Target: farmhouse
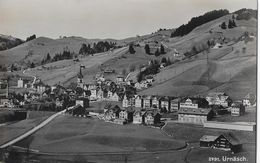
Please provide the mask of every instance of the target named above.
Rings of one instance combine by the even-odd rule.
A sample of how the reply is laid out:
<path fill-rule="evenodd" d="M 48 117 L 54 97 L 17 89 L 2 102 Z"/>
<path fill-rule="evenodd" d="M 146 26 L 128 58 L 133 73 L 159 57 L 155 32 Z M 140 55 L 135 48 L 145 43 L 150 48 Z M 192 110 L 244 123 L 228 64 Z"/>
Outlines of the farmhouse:
<path fill-rule="evenodd" d="M 23 88 L 24 87 L 24 83 L 23 79 L 19 78 L 21 79 L 18 79 L 17 84 L 18 89 L 19 88 Z"/>
<path fill-rule="evenodd" d="M 160 113 L 155 110 L 148 110 L 150 111 L 146 111 L 144 114 L 144 123 L 148 125 L 156 124 L 160 123 L 161 115 Z"/>
<path fill-rule="evenodd" d="M 140 108 L 141 108 L 143 103 L 142 104 L 142 100 L 141 96 L 137 95 L 136 94 L 134 101 L 135 99 L 135 107 Z"/>
<path fill-rule="evenodd" d="M 144 121 L 144 116 L 143 118 L 144 112 L 140 111 L 135 111 L 133 115 L 133 124 L 142 124 Z"/>
<path fill-rule="evenodd" d="M 91 92 L 90 99 L 91 100 L 97 100 L 97 93 L 96 89 L 91 89 L 90 92 Z"/>
<path fill-rule="evenodd" d="M 161 109 L 165 109 L 165 110 L 169 111 L 169 98 L 167 97 L 161 97 L 160 100 L 160 107 Z"/>
<path fill-rule="evenodd" d="M 151 96 L 146 96 L 143 100 L 143 107 L 146 108 L 151 108 Z"/>
<path fill-rule="evenodd" d="M 185 123 L 204 124 L 203 123 L 209 120 L 213 117 L 213 114 L 212 109 L 200 108 L 180 108 L 178 112 L 178 122 Z"/>
<path fill-rule="evenodd" d="M 249 107 L 255 105 L 256 101 L 256 96 L 254 94 L 250 93 L 246 95 L 243 100 L 243 104 L 245 107 Z"/>
<path fill-rule="evenodd" d="M 121 110 L 119 106 L 117 105 L 113 106 L 115 107 L 110 108 L 105 111 L 104 116 L 105 120 L 110 120 L 108 121 L 113 120 L 119 118 L 119 114 Z"/>
<path fill-rule="evenodd" d="M 244 114 L 245 112 L 245 106 L 243 106 L 242 102 L 237 101 L 237 102 L 232 103 L 230 110 L 231 114 L 231 116 L 240 116 Z"/>
<path fill-rule="evenodd" d="M 223 92 L 210 92 L 206 98 L 207 102 L 208 100 L 209 105 L 220 105 L 224 107 L 228 107 L 230 105 L 231 101 L 231 100 L 228 95 L 227 95 Z"/>
<path fill-rule="evenodd" d="M 175 99 L 171 99 L 170 102 L 170 112 L 177 111 L 179 110 L 180 106 L 180 98 L 173 98 Z"/>
<path fill-rule="evenodd" d="M 78 116 L 83 117 L 87 115 L 86 109 L 84 108 L 80 105 L 76 105 L 72 110 L 72 115 L 74 116 Z"/>
<path fill-rule="evenodd" d="M 155 108 L 159 108 L 159 97 L 157 96 L 152 96 L 151 100 L 152 104 L 152 107 Z"/>
<path fill-rule="evenodd" d="M 112 93 L 114 92 L 108 91 L 108 100 L 115 101 L 119 101 L 120 99 L 120 98 L 116 92 Z"/>
<path fill-rule="evenodd" d="M 229 151 L 233 151 L 231 152 L 236 153 L 238 152 L 242 149 L 242 145 L 238 139 L 233 134 L 229 133 L 224 133 L 222 134 L 217 136 L 205 135 L 200 138 L 200 147 L 209 147 L 224 150 Z"/>
<path fill-rule="evenodd" d="M 206 99 L 202 98 L 185 98 L 181 100 L 180 104 L 180 108 L 189 108 L 193 109 L 196 108 L 194 109 L 199 108 L 204 108 L 208 107 L 208 103 Z"/>

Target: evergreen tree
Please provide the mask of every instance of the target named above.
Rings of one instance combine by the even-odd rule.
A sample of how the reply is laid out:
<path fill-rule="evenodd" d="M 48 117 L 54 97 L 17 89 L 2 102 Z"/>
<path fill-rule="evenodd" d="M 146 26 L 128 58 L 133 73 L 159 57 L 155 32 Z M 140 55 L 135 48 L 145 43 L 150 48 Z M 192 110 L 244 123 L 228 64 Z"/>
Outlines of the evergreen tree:
<path fill-rule="evenodd" d="M 150 54 L 150 48 L 148 44 L 145 45 L 145 50 L 146 54 Z"/>
<path fill-rule="evenodd" d="M 50 54 L 48 52 L 46 60 L 49 61 L 51 60 Z"/>
<path fill-rule="evenodd" d="M 160 53 L 163 54 L 165 54 L 165 50 L 163 45 L 161 45 L 160 49 Z"/>
<path fill-rule="evenodd" d="M 223 29 L 226 29 L 227 27 L 225 22 L 224 21 L 221 25 L 222 30 Z"/>
<path fill-rule="evenodd" d="M 155 55 L 156 57 L 160 55 L 160 52 L 158 47 L 155 53 Z"/>
<path fill-rule="evenodd" d="M 134 54 L 135 52 L 133 45 L 134 44 L 130 44 L 129 46 L 129 50 L 130 54 Z"/>
<path fill-rule="evenodd" d="M 34 62 L 32 62 L 30 66 L 30 68 L 34 68 L 35 66 Z"/>

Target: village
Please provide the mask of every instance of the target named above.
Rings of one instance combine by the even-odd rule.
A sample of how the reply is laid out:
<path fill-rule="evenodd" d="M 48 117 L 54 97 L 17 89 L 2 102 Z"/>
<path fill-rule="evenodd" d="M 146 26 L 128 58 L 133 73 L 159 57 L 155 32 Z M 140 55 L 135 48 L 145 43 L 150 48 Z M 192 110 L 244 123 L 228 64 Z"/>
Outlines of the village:
<path fill-rule="evenodd" d="M 205 128 L 246 131 L 255 131 L 256 123 L 236 122 L 228 122 L 212 121 L 212 117 L 220 117 L 224 115 L 235 116 L 243 116 L 249 107 L 255 106 L 255 99 L 252 95 L 248 94 L 245 98 L 240 101 L 233 101 L 228 95 L 223 92 L 211 92 L 205 97 L 200 96 L 192 97 L 175 97 L 152 95 L 138 95 L 138 89 L 140 89 L 140 84 L 125 80 L 124 76 L 117 76 L 116 81 L 106 80 L 102 75 L 96 78 L 96 83 L 89 84 L 85 84 L 83 80 L 83 75 L 80 68 L 77 78 L 77 86 L 66 88 L 60 85 L 49 86 L 44 84 L 41 80 L 36 78 L 33 82 L 24 83 L 24 81 L 21 77 L 17 82 L 17 88 L 33 88 L 32 91 L 22 94 L 9 94 L 8 82 L 4 80 L 1 83 L 1 88 L 6 88 L 6 93 L 1 96 L 1 107 L 12 109 L 20 109 L 42 111 L 60 111 L 66 109 L 65 114 L 75 116 L 81 118 L 94 117 L 106 122 L 121 125 L 131 124 L 140 125 L 144 125 L 150 127 L 161 129 L 169 122 L 189 124 L 202 126 Z M 242 145 L 234 135 L 224 133 L 218 136 L 204 135 L 200 140 L 200 147 L 211 147 L 238 152 Z M 141 83 L 147 83 L 152 84 L 154 78 L 148 78 Z M 69 110 L 65 108 L 73 107 Z M 233 142 L 229 140 L 236 140 Z M 97 109 L 98 104 L 99 108 Z"/>

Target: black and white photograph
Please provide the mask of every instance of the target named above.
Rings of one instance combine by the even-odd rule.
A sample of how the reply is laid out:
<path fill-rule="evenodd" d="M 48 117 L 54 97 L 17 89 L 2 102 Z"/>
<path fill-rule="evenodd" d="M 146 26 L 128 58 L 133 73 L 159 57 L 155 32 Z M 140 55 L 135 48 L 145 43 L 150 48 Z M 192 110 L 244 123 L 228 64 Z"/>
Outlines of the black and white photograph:
<path fill-rule="evenodd" d="M 252 0 L 54 0 L 0 0 L 0 163 L 227 163 L 256 163 L 260 160 L 257 155 L 257 123 L 258 23 L 258 0 Z"/>

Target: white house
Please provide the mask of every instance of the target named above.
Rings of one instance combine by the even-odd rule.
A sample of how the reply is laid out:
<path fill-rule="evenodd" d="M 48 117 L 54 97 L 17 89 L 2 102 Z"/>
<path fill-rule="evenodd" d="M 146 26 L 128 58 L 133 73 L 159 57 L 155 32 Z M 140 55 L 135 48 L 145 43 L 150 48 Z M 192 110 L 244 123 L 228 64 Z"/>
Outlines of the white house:
<path fill-rule="evenodd" d="M 140 108 L 142 107 L 142 100 L 141 96 L 137 95 L 135 97 L 135 107 Z"/>
<path fill-rule="evenodd" d="M 136 111 L 133 116 L 133 124 L 142 124 L 143 120 L 143 113 L 140 111 Z"/>
<path fill-rule="evenodd" d="M 229 96 L 228 96 L 223 92 L 211 92 L 207 95 L 206 100 L 208 101 L 209 105 L 220 105 L 224 107 L 228 107 L 230 101 Z"/>
<path fill-rule="evenodd" d="M 194 109 L 198 108 L 198 104 L 194 102 L 189 98 L 188 99 L 187 98 L 185 102 L 181 102 L 180 104 L 180 108 L 196 108 Z"/>
<path fill-rule="evenodd" d="M 24 83 L 23 79 L 19 78 L 21 79 L 18 79 L 18 80 L 17 84 L 18 82 L 17 87 L 19 88 L 23 88 L 24 87 Z"/>

